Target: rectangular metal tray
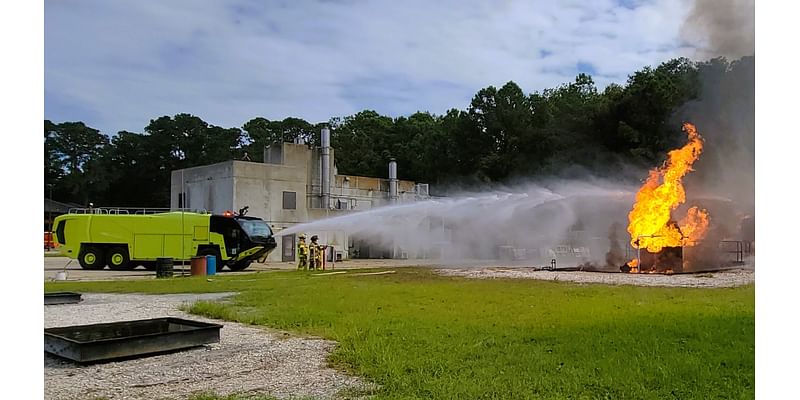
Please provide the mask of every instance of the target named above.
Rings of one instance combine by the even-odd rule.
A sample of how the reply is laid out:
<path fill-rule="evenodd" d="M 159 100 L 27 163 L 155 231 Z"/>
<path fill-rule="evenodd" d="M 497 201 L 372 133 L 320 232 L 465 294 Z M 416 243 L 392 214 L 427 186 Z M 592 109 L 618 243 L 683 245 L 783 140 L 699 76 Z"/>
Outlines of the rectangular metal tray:
<path fill-rule="evenodd" d="M 143 356 L 200 346 L 206 344 L 219 342 L 221 325 L 169 317 L 152 319 L 44 329 L 44 348 L 46 352 L 81 363 L 94 362 Z"/>
<path fill-rule="evenodd" d="M 52 293 L 44 293 L 44 305 L 65 304 L 69 304 L 78 303 L 82 300 L 82 296 L 80 293 L 68 292 L 56 292 Z"/>

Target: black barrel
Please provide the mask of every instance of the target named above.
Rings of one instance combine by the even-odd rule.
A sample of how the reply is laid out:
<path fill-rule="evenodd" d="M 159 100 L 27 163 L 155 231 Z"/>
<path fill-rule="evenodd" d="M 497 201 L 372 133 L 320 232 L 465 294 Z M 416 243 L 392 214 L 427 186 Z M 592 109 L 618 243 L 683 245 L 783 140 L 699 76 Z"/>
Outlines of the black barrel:
<path fill-rule="evenodd" d="M 173 276 L 173 258 L 157 258 L 156 265 L 156 278 L 168 278 Z"/>

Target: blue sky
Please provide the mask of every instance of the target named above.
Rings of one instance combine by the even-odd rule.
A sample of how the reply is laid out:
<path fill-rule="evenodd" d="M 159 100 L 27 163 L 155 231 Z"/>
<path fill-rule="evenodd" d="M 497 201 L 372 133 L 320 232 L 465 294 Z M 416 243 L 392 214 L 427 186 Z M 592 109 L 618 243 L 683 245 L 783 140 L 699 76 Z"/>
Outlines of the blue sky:
<path fill-rule="evenodd" d="M 45 118 L 57 122 L 81 120 L 109 135 L 121 130 L 141 132 L 151 118 L 185 112 L 197 115 L 213 125 L 236 127 L 257 116 L 278 120 L 292 115 L 317 123 L 370 108 L 389 116 L 407 115 L 419 110 L 441 114 L 450 108 L 465 109 L 478 89 L 514 80 L 527 94 L 573 80 L 578 71 L 590 73 L 601 88 L 612 82 L 624 83 L 628 75 L 644 66 L 655 65 L 674 57 L 693 55 L 693 44 L 682 41 L 679 30 L 692 4 L 690 0 L 548 1 L 371 1 L 139 0 L 135 1 L 49 0 L 45 1 Z"/>

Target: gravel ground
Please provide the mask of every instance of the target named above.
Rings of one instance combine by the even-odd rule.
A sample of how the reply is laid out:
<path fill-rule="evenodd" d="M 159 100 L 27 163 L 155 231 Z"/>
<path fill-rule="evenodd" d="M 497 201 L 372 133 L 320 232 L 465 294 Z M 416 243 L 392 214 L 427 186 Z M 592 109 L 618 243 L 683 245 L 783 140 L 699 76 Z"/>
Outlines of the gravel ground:
<path fill-rule="evenodd" d="M 472 267 L 464 268 L 454 267 L 443 269 L 436 269 L 437 273 L 448 276 L 460 276 L 479 279 L 507 278 L 516 279 L 533 279 L 557 281 L 566 281 L 582 283 L 596 283 L 618 285 L 654 286 L 677 287 L 732 287 L 755 283 L 755 273 L 753 269 L 738 269 L 721 272 L 690 274 L 677 274 L 673 275 L 651 274 L 607 273 L 578 271 L 547 271 L 518 267 Z"/>
<path fill-rule="evenodd" d="M 148 271 L 140 267 L 130 271 L 115 271 L 107 268 L 102 270 L 85 270 L 80 267 L 78 262 L 65 257 L 55 256 L 46 256 L 44 260 L 44 281 L 51 281 L 55 279 L 57 273 L 63 271 L 67 272 L 67 281 L 87 281 L 133 279 L 155 279 L 155 271 Z M 332 270 L 344 270 L 358 268 L 393 268 L 406 266 L 429 265 L 435 264 L 436 260 L 401 260 L 385 259 L 381 260 L 371 259 L 365 260 L 348 260 L 329 265 Z M 242 275 L 254 273 L 264 273 L 279 270 L 293 270 L 297 267 L 295 262 L 269 262 L 264 264 L 254 263 L 244 271 L 234 272 L 226 270 L 220 274 L 227 276 L 232 275 Z M 176 265 L 174 275 L 181 275 L 181 268 Z M 189 266 L 185 266 L 185 272 L 189 274 Z"/>
<path fill-rule="evenodd" d="M 336 342 L 315 338 L 301 338 L 283 332 L 193 316 L 178 310 L 179 305 L 196 301 L 221 299 L 232 294 L 166 295 L 103 294 L 83 294 L 84 301 L 78 304 L 45 306 L 45 328 L 172 316 L 223 324 L 220 334 L 220 342 L 185 351 L 130 360 L 83 366 L 45 353 L 45 399 L 184 399 L 196 392 L 213 392 L 219 395 L 235 393 L 250 394 L 267 394 L 282 398 L 307 397 L 326 399 L 341 396 L 340 390 L 363 392 L 369 388 L 358 378 L 346 375 L 326 366 L 326 359 Z"/>

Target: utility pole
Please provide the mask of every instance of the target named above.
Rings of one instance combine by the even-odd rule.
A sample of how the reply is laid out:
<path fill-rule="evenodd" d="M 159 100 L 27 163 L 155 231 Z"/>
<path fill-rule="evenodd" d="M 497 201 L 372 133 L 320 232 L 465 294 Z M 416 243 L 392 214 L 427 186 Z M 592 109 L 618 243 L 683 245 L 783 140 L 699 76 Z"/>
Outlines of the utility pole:
<path fill-rule="evenodd" d="M 185 264 L 183 260 L 185 256 L 185 243 L 186 239 L 185 234 L 185 215 L 186 205 L 185 184 L 184 171 L 185 170 L 181 169 L 181 192 L 177 198 L 182 199 L 183 204 L 178 204 L 179 208 L 181 212 L 181 252 L 181 276 L 185 276 Z"/>
<path fill-rule="evenodd" d="M 48 186 L 49 192 L 49 200 L 51 201 L 49 210 L 48 211 L 48 226 L 49 232 L 53 232 L 53 223 L 52 212 L 53 202 L 52 193 L 53 185 L 54 184 L 50 183 L 46 186 Z M 48 250 L 50 250 L 49 243 L 48 241 Z"/>
<path fill-rule="evenodd" d="M 52 191 L 53 184 L 51 183 L 52 184 L 48 184 L 49 192 L 49 199 L 51 202 L 51 206 L 49 211 L 48 212 L 48 220 L 50 229 L 52 232 L 52 204 L 53 200 Z"/>

